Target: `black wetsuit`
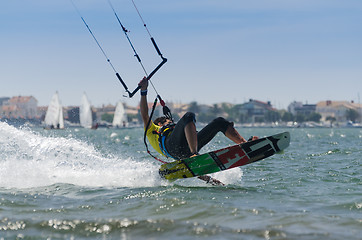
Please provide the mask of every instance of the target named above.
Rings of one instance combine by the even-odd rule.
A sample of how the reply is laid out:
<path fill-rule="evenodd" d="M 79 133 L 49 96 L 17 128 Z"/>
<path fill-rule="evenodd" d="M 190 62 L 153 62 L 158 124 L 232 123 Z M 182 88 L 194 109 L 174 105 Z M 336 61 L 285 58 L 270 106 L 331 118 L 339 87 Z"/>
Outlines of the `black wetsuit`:
<path fill-rule="evenodd" d="M 187 124 L 191 122 L 196 122 L 195 114 L 191 112 L 187 112 L 178 122 L 174 128 L 171 134 L 166 138 L 165 143 L 166 149 L 169 154 L 175 159 L 182 159 L 190 157 L 193 153 L 190 151 L 188 143 L 186 138 L 184 129 Z M 215 135 L 219 132 L 225 133 L 228 127 L 232 123 L 228 121 L 221 117 L 218 117 L 211 122 L 200 131 L 197 133 L 197 137 L 198 145 L 197 147 L 198 151 L 215 137 Z"/>

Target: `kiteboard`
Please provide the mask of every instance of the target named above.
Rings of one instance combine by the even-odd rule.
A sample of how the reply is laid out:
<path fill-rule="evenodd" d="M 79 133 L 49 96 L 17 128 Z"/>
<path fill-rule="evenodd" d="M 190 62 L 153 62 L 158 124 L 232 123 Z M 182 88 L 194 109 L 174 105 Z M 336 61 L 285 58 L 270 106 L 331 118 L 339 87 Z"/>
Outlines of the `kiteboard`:
<path fill-rule="evenodd" d="M 226 170 L 252 163 L 271 156 L 287 148 L 290 143 L 290 136 L 289 132 L 285 132 L 247 142 L 239 145 L 235 145 L 218 150 L 210 152 L 190 158 L 175 161 L 161 165 L 159 173 L 162 177 L 169 180 L 194 177 Z"/>

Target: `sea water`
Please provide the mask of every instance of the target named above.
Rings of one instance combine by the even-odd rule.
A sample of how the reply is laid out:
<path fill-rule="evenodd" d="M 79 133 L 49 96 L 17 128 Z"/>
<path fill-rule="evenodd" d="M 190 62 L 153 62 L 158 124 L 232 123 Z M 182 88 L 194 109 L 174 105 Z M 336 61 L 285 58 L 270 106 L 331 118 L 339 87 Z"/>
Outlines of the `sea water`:
<path fill-rule="evenodd" d="M 247 138 L 253 135 L 266 136 L 285 131 L 291 131 L 291 144 L 283 153 L 243 167 L 212 174 L 226 185 L 222 187 L 211 186 L 197 179 L 184 179 L 171 182 L 161 179 L 158 174 L 159 163 L 147 154 L 143 142 L 143 129 L 86 129 L 44 130 L 39 128 L 15 127 L 0 121 L 0 239 L 280 239 L 362 239 L 362 190 L 361 179 L 362 129 L 321 129 L 239 128 L 240 133 Z M 217 149 L 233 144 L 220 133 L 202 152 Z"/>

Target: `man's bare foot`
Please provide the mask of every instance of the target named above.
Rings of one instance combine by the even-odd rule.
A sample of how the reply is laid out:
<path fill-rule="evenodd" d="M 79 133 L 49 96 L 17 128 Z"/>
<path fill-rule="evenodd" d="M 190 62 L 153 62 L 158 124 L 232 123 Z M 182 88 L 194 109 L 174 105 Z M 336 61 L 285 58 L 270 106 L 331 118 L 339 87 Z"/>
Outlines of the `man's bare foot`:
<path fill-rule="evenodd" d="M 248 143 L 249 141 L 253 141 L 258 139 L 260 138 L 256 136 L 252 136 L 248 139 Z"/>

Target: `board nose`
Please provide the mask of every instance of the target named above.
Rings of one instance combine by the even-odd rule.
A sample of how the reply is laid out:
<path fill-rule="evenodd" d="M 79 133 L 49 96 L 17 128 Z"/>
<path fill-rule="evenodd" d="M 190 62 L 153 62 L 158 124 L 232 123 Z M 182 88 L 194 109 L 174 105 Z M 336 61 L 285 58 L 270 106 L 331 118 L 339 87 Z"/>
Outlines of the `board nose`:
<path fill-rule="evenodd" d="M 279 139 L 277 143 L 278 146 L 281 151 L 285 149 L 289 146 L 290 142 L 290 133 L 288 132 L 284 132 L 279 135 L 281 136 L 278 136 Z"/>

